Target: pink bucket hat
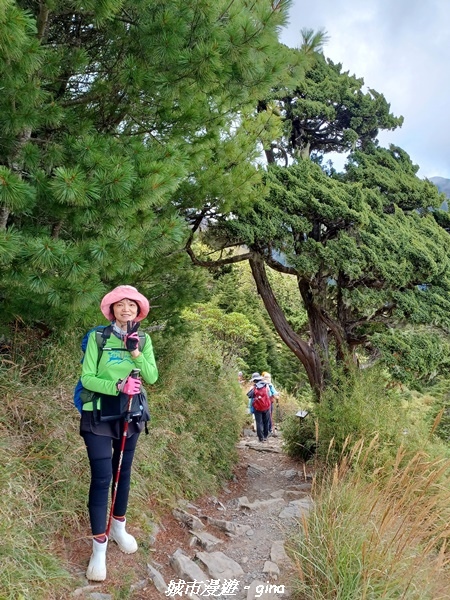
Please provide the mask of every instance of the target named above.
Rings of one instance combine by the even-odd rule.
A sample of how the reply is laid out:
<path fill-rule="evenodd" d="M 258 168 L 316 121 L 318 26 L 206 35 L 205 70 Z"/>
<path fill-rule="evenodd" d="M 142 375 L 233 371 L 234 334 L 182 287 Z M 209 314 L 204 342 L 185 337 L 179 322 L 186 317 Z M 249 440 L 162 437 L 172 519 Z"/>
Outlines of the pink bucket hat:
<path fill-rule="evenodd" d="M 122 285 L 113 289 L 112 291 L 105 295 L 101 302 L 100 307 L 101 311 L 106 318 L 111 321 L 114 320 L 114 315 L 110 307 L 115 303 L 126 298 L 135 301 L 138 305 L 140 310 L 135 320 L 136 321 L 141 321 L 148 315 L 150 308 L 148 300 L 141 294 L 138 291 L 135 287 L 128 285 Z"/>

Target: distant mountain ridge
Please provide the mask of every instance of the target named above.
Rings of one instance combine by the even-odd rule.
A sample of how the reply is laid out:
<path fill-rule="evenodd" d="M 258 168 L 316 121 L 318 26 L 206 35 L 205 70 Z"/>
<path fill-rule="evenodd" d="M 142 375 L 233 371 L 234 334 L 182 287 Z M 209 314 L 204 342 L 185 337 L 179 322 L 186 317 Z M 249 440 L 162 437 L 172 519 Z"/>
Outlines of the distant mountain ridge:
<path fill-rule="evenodd" d="M 445 178 L 436 176 L 437 177 L 432 177 L 428 179 L 435 184 L 439 191 L 446 194 L 449 199 L 450 197 L 450 179 Z"/>
<path fill-rule="evenodd" d="M 430 177 L 429 180 L 438 188 L 439 192 L 444 193 L 450 200 L 450 179 L 445 178 L 436 176 L 437 177 Z M 445 201 L 441 207 L 444 210 L 448 210 L 448 203 Z"/>

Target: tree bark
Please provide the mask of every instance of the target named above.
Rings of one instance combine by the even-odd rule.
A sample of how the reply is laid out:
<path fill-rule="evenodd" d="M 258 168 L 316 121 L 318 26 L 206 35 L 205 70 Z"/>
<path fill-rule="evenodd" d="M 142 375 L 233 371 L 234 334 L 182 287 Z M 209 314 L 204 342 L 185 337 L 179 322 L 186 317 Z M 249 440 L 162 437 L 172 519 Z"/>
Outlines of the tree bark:
<path fill-rule="evenodd" d="M 0 230 L 6 230 L 8 220 L 10 213 L 9 209 L 5 207 L 0 207 Z"/>
<path fill-rule="evenodd" d="M 317 400 L 320 400 L 322 389 L 323 391 L 323 377 L 321 361 L 314 348 L 301 338 L 292 328 L 288 322 L 276 299 L 266 274 L 264 261 L 259 255 L 253 254 L 249 261 L 253 276 L 259 293 L 276 330 L 284 342 L 300 361 L 304 367 L 308 377 L 309 382 Z"/>
<path fill-rule="evenodd" d="M 331 377 L 329 354 L 328 328 L 324 320 L 320 309 L 315 303 L 311 289 L 307 281 L 299 279 L 298 284 L 299 290 L 307 313 L 312 343 L 314 349 L 320 360 L 324 381 L 329 381 Z"/>

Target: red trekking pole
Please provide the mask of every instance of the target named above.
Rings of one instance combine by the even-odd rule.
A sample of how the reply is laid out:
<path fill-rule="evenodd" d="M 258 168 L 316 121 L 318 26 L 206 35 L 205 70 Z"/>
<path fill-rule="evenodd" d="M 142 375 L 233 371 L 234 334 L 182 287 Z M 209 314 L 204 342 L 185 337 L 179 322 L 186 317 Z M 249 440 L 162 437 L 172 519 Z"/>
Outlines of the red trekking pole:
<path fill-rule="evenodd" d="M 110 512 L 106 532 L 106 536 L 109 538 L 113 514 L 114 507 L 116 499 L 118 486 L 124 451 L 129 425 L 129 417 L 131 410 L 133 395 L 129 395 L 128 398 L 127 411 L 124 422 L 119 460 L 116 474 L 113 488 Z M 139 378 L 140 370 L 138 369 L 133 369 L 130 374 L 131 378 L 135 379 Z"/>

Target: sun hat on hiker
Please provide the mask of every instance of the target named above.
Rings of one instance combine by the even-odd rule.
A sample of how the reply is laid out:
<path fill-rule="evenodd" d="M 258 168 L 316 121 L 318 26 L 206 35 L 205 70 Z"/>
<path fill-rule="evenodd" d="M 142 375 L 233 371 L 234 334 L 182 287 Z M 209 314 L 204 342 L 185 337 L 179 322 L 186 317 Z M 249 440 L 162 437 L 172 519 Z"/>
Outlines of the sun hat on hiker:
<path fill-rule="evenodd" d="M 104 296 L 100 305 L 101 311 L 106 318 L 111 321 L 114 320 L 114 316 L 112 308 L 112 305 L 124 299 L 127 299 L 135 301 L 139 308 L 138 314 L 135 319 L 135 321 L 140 321 L 148 315 L 150 309 L 149 302 L 135 287 L 128 285 L 120 285 Z"/>
<path fill-rule="evenodd" d="M 253 373 L 253 374 L 250 381 L 254 382 L 252 383 L 257 383 L 258 381 L 262 381 L 263 379 L 259 373 Z"/>

